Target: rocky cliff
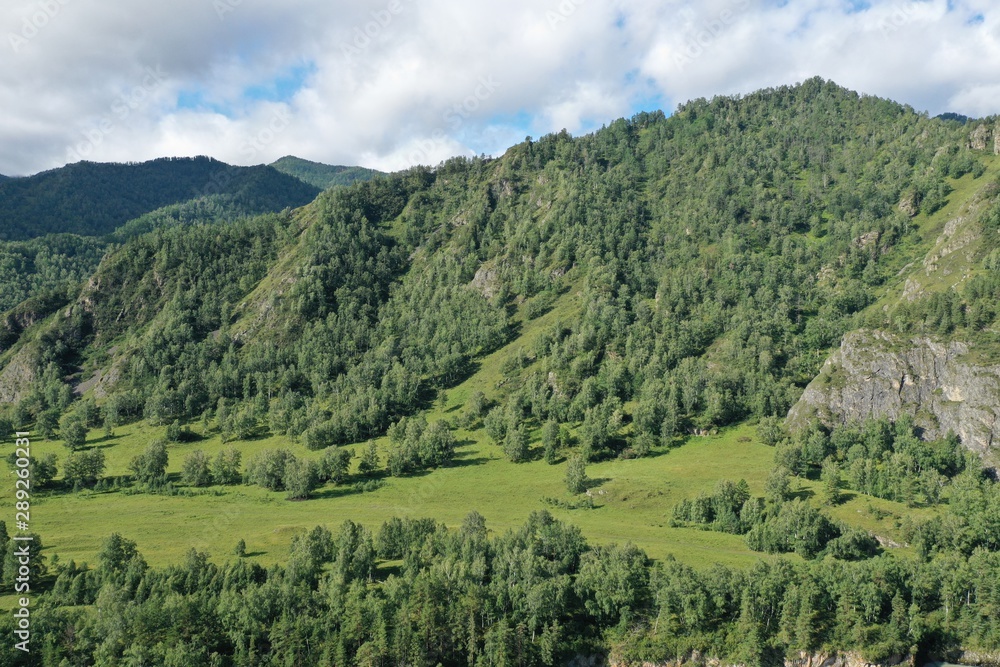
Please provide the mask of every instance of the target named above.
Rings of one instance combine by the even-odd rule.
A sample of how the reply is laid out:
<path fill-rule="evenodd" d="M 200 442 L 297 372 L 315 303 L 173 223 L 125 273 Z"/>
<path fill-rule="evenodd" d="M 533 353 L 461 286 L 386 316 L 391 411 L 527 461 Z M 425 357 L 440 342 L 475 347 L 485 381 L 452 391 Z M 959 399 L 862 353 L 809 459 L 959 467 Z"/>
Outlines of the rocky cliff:
<path fill-rule="evenodd" d="M 830 424 L 875 417 L 897 418 L 905 414 L 913 416 L 928 438 L 937 438 L 953 430 L 967 448 L 995 459 L 1000 441 L 1000 358 L 994 364 L 973 360 L 969 344 L 959 342 L 941 343 L 928 338 L 905 339 L 880 331 L 861 330 L 845 336 L 839 349 L 827 361 L 818 376 L 810 383 L 799 401 L 788 414 L 791 426 L 800 425 L 813 415 Z"/>

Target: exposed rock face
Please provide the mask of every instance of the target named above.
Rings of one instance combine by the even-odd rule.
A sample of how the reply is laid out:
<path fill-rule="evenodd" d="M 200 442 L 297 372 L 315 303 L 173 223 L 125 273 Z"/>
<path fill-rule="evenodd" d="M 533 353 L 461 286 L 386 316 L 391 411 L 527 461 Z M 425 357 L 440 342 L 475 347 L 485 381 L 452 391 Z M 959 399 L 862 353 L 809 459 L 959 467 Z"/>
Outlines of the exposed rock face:
<path fill-rule="evenodd" d="M 31 391 L 32 385 L 36 380 L 35 368 L 37 367 L 37 362 L 33 348 L 29 346 L 18 352 L 7 364 L 0 373 L 0 403 L 17 403 L 23 396 Z"/>
<path fill-rule="evenodd" d="M 495 267 L 484 265 L 477 270 L 472 282 L 472 287 L 481 293 L 486 299 L 492 299 L 498 292 L 500 287 L 499 272 Z"/>
<path fill-rule="evenodd" d="M 969 147 L 974 150 L 986 150 L 991 139 L 993 139 L 993 134 L 990 128 L 983 124 L 979 124 L 973 131 L 970 136 Z"/>
<path fill-rule="evenodd" d="M 995 651 L 989 652 L 981 651 L 963 650 L 957 659 L 960 664 L 967 665 L 977 665 L 981 667 L 1000 667 L 1000 651 Z"/>
<path fill-rule="evenodd" d="M 820 373 L 809 385 L 789 414 L 790 425 L 800 425 L 813 415 L 830 424 L 875 417 L 898 418 L 906 413 L 913 416 L 918 426 L 925 428 L 925 437 L 932 439 L 953 431 L 960 437 L 964 446 L 978 453 L 994 455 L 1000 439 L 1000 361 L 987 365 L 974 363 L 966 359 L 970 346 L 960 342 L 942 344 L 927 338 L 902 339 L 883 332 L 862 330 L 845 335 L 839 350 L 828 359 Z"/>

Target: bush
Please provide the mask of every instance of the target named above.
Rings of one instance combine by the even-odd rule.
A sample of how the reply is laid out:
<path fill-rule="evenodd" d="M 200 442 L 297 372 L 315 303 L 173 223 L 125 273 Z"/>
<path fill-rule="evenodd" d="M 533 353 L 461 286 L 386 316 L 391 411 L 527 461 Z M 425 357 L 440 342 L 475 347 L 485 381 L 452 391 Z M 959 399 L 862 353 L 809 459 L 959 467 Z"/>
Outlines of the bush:
<path fill-rule="evenodd" d="M 568 463 L 565 480 L 567 489 L 570 493 L 575 495 L 586 491 L 588 479 L 586 473 L 586 462 L 582 456 L 577 455 L 571 458 Z"/>
<path fill-rule="evenodd" d="M 286 450 L 280 449 L 278 450 L 264 450 L 249 460 L 246 470 L 246 482 L 273 491 L 285 490 L 286 466 L 296 458 Z"/>
<path fill-rule="evenodd" d="M 192 453 L 185 459 L 182 470 L 182 478 L 184 482 L 192 486 L 198 487 L 202 487 L 210 485 L 212 481 L 212 476 L 210 468 L 210 461 L 208 457 L 204 452 L 199 450 Z"/>
<path fill-rule="evenodd" d="M 168 455 L 165 441 L 159 440 L 150 444 L 142 454 L 133 458 L 128 466 L 137 481 L 144 484 L 153 485 L 162 484 L 165 480 Z"/>
<path fill-rule="evenodd" d="M 241 471 L 241 460 L 242 456 L 240 451 L 232 448 L 226 450 L 218 453 L 211 465 L 211 474 L 212 480 L 215 484 L 224 485 L 231 485 L 240 483 L 242 478 Z"/>

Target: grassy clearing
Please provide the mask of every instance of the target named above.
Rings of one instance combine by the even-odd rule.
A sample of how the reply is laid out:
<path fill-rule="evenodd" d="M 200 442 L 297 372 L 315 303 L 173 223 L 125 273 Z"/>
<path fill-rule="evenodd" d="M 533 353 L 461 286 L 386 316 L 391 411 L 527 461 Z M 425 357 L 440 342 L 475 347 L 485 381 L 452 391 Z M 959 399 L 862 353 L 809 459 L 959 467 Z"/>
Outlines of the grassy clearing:
<path fill-rule="evenodd" d="M 546 505 L 544 497 L 570 500 L 564 486 L 565 462 L 551 466 L 539 460 L 517 465 L 506 461 L 497 447 L 487 443 L 480 432 L 458 431 L 461 446 L 456 465 L 421 475 L 386 479 L 379 489 L 362 493 L 350 485 L 322 488 L 313 499 L 301 502 L 286 501 L 283 494 L 248 486 L 214 487 L 186 496 L 85 492 L 36 497 L 33 504 L 33 528 L 41 533 L 49 555 L 58 553 L 61 558 L 92 562 L 104 538 L 115 530 L 136 541 L 148 560 L 158 566 L 176 562 L 192 547 L 208 551 L 218 560 L 228 559 L 238 539 L 245 539 L 250 556 L 265 564 L 283 561 L 292 534 L 322 523 L 334 529 L 347 518 L 375 529 L 390 516 L 433 517 L 454 528 L 471 509 L 484 514 L 491 529 L 500 532 L 521 525 L 531 511 L 547 508 L 556 516 L 577 525 L 595 543 L 632 541 L 659 560 L 669 554 L 698 567 L 717 562 L 741 567 L 763 557 L 747 549 L 742 537 L 688 528 L 669 528 L 670 509 L 680 500 L 712 489 L 720 479 L 746 479 L 754 493 L 762 494 L 773 451 L 756 440 L 751 427 L 739 427 L 716 436 L 692 439 L 682 447 L 654 452 L 652 457 L 640 460 L 603 462 L 588 466 L 596 508 L 568 510 Z M 856 496 L 831 511 L 834 517 L 898 540 L 898 518 L 911 511 L 896 503 Z M 110 475 L 125 474 L 129 460 L 162 430 L 133 426 L 122 429 L 114 441 L 95 443 L 106 448 Z M 170 446 L 170 471 L 176 475 L 186 454 L 198 448 L 212 453 L 226 446 L 215 437 L 202 442 Z M 318 455 L 279 437 L 240 444 L 246 458 L 266 447 L 287 446 L 300 456 L 313 457 Z M 61 451 L 60 443 L 38 442 L 35 452 Z M 3 483 L 5 495 L 13 492 L 9 476 Z M 801 490 L 808 495 L 814 484 L 803 481 Z"/>
<path fill-rule="evenodd" d="M 711 491 L 720 479 L 746 479 L 754 493 L 760 495 L 772 463 L 772 450 L 758 441 L 752 427 L 742 426 L 708 437 L 692 438 L 680 448 L 658 450 L 646 459 L 595 463 L 588 467 L 594 508 L 569 510 L 546 503 L 545 498 L 569 501 L 564 482 L 566 462 L 550 466 L 541 460 L 538 433 L 533 434 L 534 461 L 510 464 L 481 431 L 457 430 L 460 446 L 454 466 L 405 478 L 386 478 L 376 490 L 362 492 L 351 484 L 320 489 L 312 500 L 297 502 L 285 500 L 285 494 L 248 486 L 190 489 L 177 496 L 88 491 L 37 496 L 32 503 L 32 528 L 42 535 L 48 555 L 59 554 L 61 559 L 92 562 L 104 538 L 116 531 L 135 541 L 151 565 L 160 566 L 178 562 L 191 547 L 207 551 L 217 560 L 229 559 L 238 540 L 245 539 L 250 557 L 264 564 L 283 562 L 292 534 L 322 524 L 334 528 L 349 519 L 375 529 L 392 516 L 432 517 L 454 527 L 473 509 L 484 515 L 492 531 L 501 532 L 521 525 L 532 511 L 544 509 L 580 527 L 590 541 L 600 543 L 632 541 L 658 560 L 670 555 L 698 567 L 718 563 L 742 567 L 766 556 L 748 550 L 741 536 L 668 526 L 672 507 L 682 499 Z M 577 284 L 561 295 L 550 312 L 520 325 L 518 339 L 481 360 L 478 370 L 426 413 L 429 421 L 457 416 L 468 398 L 478 390 L 494 398 L 505 379 L 499 370 L 505 360 L 522 348 L 530 352 L 537 337 L 556 322 L 572 317 L 583 305 Z M 154 440 L 164 437 L 165 428 L 139 423 L 118 428 L 110 439 L 91 432 L 88 446 L 103 448 L 109 477 L 128 474 L 128 462 Z M 232 445 L 242 450 L 244 462 L 263 449 L 285 447 L 299 457 L 316 458 L 322 455 L 282 436 L 226 445 L 211 431 L 202 441 L 170 445 L 168 473 L 177 484 L 184 457 L 199 449 L 211 455 Z M 896 503 L 855 497 L 831 511 L 834 517 L 897 539 L 895 518 L 909 511 Z M 35 441 L 33 455 L 55 452 L 63 461 L 67 453 L 60 442 Z M 13 479 L 7 475 L 0 484 L 0 493 L 13 497 Z M 801 491 L 809 496 L 813 485 L 803 481 Z M 356 466 L 362 445 L 353 445 Z"/>

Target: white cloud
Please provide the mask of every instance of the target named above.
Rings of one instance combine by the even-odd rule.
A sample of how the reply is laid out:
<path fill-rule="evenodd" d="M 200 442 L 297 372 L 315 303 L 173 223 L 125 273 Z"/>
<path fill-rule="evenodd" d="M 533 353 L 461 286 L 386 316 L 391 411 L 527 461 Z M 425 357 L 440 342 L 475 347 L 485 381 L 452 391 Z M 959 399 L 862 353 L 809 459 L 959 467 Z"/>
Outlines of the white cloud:
<path fill-rule="evenodd" d="M 792 83 L 817 74 L 867 93 L 891 97 L 932 113 L 953 111 L 980 116 L 999 112 L 1000 13 L 986 0 L 957 2 L 950 12 L 948 0 L 872 0 L 870 8 L 850 12 L 847 0 L 610 0 L 511 0 L 501 5 L 442 0 L 288 0 L 280 4 L 258 0 L 101 0 L 10 0 L 0 12 L 0 173 L 23 174 L 58 166 L 79 156 L 94 160 L 141 160 L 166 155 L 208 154 L 235 163 L 267 162 L 289 153 L 321 161 L 394 169 L 479 151 L 502 152 L 511 142 L 557 130 L 586 131 L 633 111 L 637 100 L 658 96 L 667 107 L 694 97 L 748 92 L 761 87 Z M 276 100 L 246 92 L 297 72 L 307 72 L 298 91 Z M 149 71 L 163 74 L 150 83 Z"/>

